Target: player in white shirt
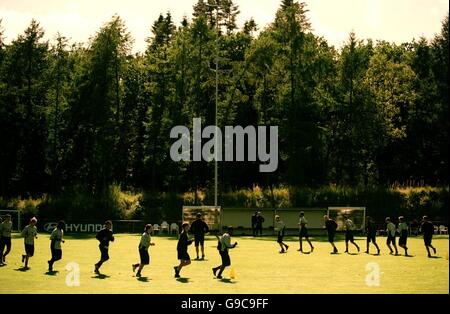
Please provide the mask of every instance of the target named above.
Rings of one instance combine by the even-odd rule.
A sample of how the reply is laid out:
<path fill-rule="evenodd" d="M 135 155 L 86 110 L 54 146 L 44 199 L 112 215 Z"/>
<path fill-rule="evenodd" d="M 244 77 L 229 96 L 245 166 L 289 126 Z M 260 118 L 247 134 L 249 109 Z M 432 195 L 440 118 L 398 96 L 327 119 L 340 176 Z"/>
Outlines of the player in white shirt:
<path fill-rule="evenodd" d="M 36 229 L 37 220 L 34 216 L 30 221 L 29 225 L 26 226 L 23 230 L 21 234 L 24 237 L 25 251 L 27 253 L 22 255 L 22 263 L 25 262 L 24 269 L 28 269 L 28 264 L 29 258 L 33 256 L 35 248 L 34 247 L 34 239 L 37 238 L 37 227 Z"/>
<path fill-rule="evenodd" d="M 394 254 L 394 252 L 391 247 L 391 243 L 394 247 L 395 251 L 395 255 L 398 255 L 398 250 L 396 244 L 396 238 L 395 240 L 397 230 L 394 223 L 393 224 L 389 216 L 385 220 L 385 221 L 387 225 L 387 231 L 386 229 L 387 235 L 387 241 L 386 243 L 390 251 L 390 254 Z"/>
<path fill-rule="evenodd" d="M 345 235 L 345 240 L 346 248 L 345 253 L 349 253 L 348 250 L 348 242 L 350 242 L 354 245 L 355 245 L 359 253 L 360 249 L 359 247 L 354 241 L 354 236 L 353 234 L 355 227 L 354 223 L 345 215 L 344 217 Z"/>
<path fill-rule="evenodd" d="M 61 243 L 64 243 L 63 236 L 64 235 L 65 223 L 64 221 L 59 221 L 56 227 L 52 232 L 50 237 L 51 243 L 51 252 L 52 256 L 50 260 L 48 262 L 49 267 L 48 271 L 51 272 L 53 271 L 53 265 L 55 261 L 61 260 L 62 256 L 62 252 Z"/>
<path fill-rule="evenodd" d="M 284 253 L 288 250 L 289 246 L 284 243 L 283 240 L 284 235 L 285 231 L 285 225 L 283 221 L 281 219 L 279 215 L 276 215 L 275 218 L 275 225 L 274 230 L 277 231 L 277 241 L 281 248 L 281 249 L 280 253 Z"/>
<path fill-rule="evenodd" d="M 224 270 L 226 267 L 231 265 L 231 262 L 228 250 L 236 247 L 237 245 L 237 241 L 233 244 L 231 244 L 231 236 L 233 233 L 233 229 L 232 225 L 227 227 L 227 232 L 222 235 L 222 237 L 217 237 L 218 239 L 218 244 L 217 248 L 221 257 L 221 265 L 218 266 L 213 268 L 212 269 L 214 275 L 218 279 L 222 279 L 222 274 Z M 217 271 L 219 271 L 220 272 L 216 275 Z"/>
<path fill-rule="evenodd" d="M 149 265 L 150 261 L 148 250 L 150 246 L 154 246 L 156 244 L 151 242 L 151 236 L 150 236 L 153 230 L 153 228 L 151 224 L 147 224 L 145 227 L 144 232 L 141 237 L 141 239 L 138 247 L 139 251 L 140 259 L 140 263 L 134 264 L 132 265 L 133 273 L 138 267 L 138 270 L 136 274 L 136 277 L 141 277 L 141 272 L 145 265 Z"/>

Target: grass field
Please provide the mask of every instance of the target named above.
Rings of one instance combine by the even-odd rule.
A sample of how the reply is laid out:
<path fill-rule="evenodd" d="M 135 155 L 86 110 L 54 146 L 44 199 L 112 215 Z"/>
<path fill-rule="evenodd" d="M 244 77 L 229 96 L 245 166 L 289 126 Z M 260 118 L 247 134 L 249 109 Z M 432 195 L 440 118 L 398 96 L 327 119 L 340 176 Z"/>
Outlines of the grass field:
<path fill-rule="evenodd" d="M 408 238 L 411 257 L 397 256 L 390 256 L 383 237 L 378 239 L 382 252 L 380 256 L 369 255 L 362 253 L 355 255 L 342 254 L 330 255 L 330 246 L 323 238 L 313 239 L 316 250 L 311 254 L 301 254 L 297 252 L 298 243 L 296 238 L 287 238 L 286 243 L 291 246 L 286 254 L 278 254 L 279 247 L 273 238 L 254 239 L 250 237 L 233 237 L 239 244 L 230 254 L 236 275 L 235 279 L 229 279 L 230 269 L 226 269 L 222 281 L 213 277 L 211 268 L 221 263 L 216 247 L 217 240 L 210 236 L 205 243 L 206 257 L 204 261 L 192 261 L 191 265 L 183 269 L 179 279 L 174 279 L 173 266 L 177 264 L 176 255 L 176 239 L 165 237 L 152 237 L 156 245 L 150 248 L 151 264 L 143 270 L 143 277 L 139 279 L 133 276 L 130 265 L 139 261 L 137 247 L 139 240 L 139 235 L 120 234 L 116 235 L 116 241 L 110 245 L 110 260 L 104 264 L 101 270 L 105 277 L 98 277 L 93 272 L 93 265 L 99 259 L 98 242 L 92 237 L 82 238 L 66 237 L 66 242 L 63 246 L 63 259 L 55 264 L 54 269 L 59 272 L 47 274 L 47 261 L 50 257 L 49 242 L 48 235 L 41 234 L 36 241 L 36 252 L 34 257 L 30 259 L 30 269 L 26 271 L 21 270 L 21 255 L 23 251 L 23 239 L 13 238 L 12 251 L 7 259 L 7 266 L 0 267 L 0 293 L 145 293 L 150 294 L 173 293 L 179 294 L 192 293 L 206 294 L 211 293 L 228 294 L 251 293 L 282 293 L 289 294 L 314 293 L 449 293 L 448 236 L 438 236 L 432 241 L 437 249 L 437 258 L 427 258 L 422 238 Z M 72 287 L 66 286 L 66 275 L 70 273 L 64 268 L 68 262 L 77 262 L 80 268 L 80 285 Z M 371 270 L 366 270 L 366 265 L 371 262 L 379 263 L 380 271 L 380 286 L 368 286 L 365 279 Z M 336 245 L 342 253 L 345 244 L 340 240 Z M 195 259 L 195 250 L 192 245 L 189 249 L 190 257 Z M 365 241 L 362 237 L 357 240 L 364 252 Z"/>

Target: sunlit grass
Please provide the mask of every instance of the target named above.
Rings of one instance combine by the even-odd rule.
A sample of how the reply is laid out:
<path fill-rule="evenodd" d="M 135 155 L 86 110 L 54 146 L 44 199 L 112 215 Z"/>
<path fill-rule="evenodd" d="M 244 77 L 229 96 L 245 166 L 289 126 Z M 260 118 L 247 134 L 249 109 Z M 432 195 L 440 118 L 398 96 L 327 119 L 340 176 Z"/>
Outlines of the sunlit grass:
<path fill-rule="evenodd" d="M 378 238 L 382 251 L 381 257 L 361 253 L 354 255 L 341 254 L 330 255 L 331 247 L 324 239 L 313 242 L 315 249 L 312 254 L 299 254 L 297 238 L 288 238 L 287 244 L 291 246 L 286 254 L 278 254 L 279 247 L 273 238 L 255 239 L 248 237 L 234 237 L 239 246 L 229 252 L 236 275 L 236 279 L 222 280 L 214 279 L 210 268 L 221 263 L 216 248 L 216 241 L 214 237 L 209 237 L 206 243 L 206 261 L 194 261 L 181 272 L 182 280 L 176 280 L 173 276 L 173 266 L 177 264 L 176 255 L 176 238 L 153 237 L 156 246 L 150 248 L 151 264 L 143 270 L 144 279 L 138 280 L 131 271 L 131 264 L 139 261 L 137 248 L 140 236 L 134 235 L 118 234 L 110 247 L 110 261 L 106 262 L 101 270 L 107 277 L 103 279 L 96 278 L 93 272 L 93 264 L 99 259 L 98 242 L 92 236 L 73 238 L 68 237 L 63 247 L 63 259 L 55 264 L 55 270 L 60 271 L 52 276 L 47 274 L 47 261 L 50 256 L 48 235 L 40 235 L 36 242 L 36 254 L 30 261 L 30 271 L 20 271 L 21 265 L 20 258 L 23 251 L 23 239 L 13 238 L 13 250 L 7 259 L 8 265 L 0 268 L 0 293 L 148 293 L 152 294 L 169 293 L 227 293 L 231 294 L 242 293 L 402 293 L 449 293 L 448 236 L 439 236 L 433 241 L 438 251 L 437 258 L 427 258 L 422 238 L 409 238 L 410 253 L 415 257 L 393 256 L 387 254 L 388 250 L 384 243 L 386 238 Z M 67 287 L 66 282 L 67 271 L 63 268 L 71 261 L 80 264 L 80 287 Z M 369 262 L 376 262 L 380 267 L 380 286 L 367 287 L 365 279 L 369 272 L 366 267 Z M 363 251 L 365 244 L 364 239 L 359 237 L 358 241 Z M 195 258 L 195 249 L 191 246 L 189 250 L 191 258 Z M 340 240 L 337 245 L 342 253 L 345 244 Z M 224 278 L 229 278 L 230 268 L 224 272 Z M 352 246 L 351 251 L 357 253 Z"/>

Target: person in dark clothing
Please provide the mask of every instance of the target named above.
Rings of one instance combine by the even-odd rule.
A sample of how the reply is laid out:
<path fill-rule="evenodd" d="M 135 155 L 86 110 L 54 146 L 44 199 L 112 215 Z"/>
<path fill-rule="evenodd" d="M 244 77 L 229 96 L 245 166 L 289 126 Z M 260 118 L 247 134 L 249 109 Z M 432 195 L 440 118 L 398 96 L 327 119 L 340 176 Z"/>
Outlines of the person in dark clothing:
<path fill-rule="evenodd" d="M 194 240 L 195 244 L 196 254 L 197 255 L 196 260 L 199 260 L 199 246 L 201 247 L 202 259 L 201 257 L 202 261 L 205 257 L 204 250 L 204 238 L 205 234 L 209 232 L 209 228 L 202 218 L 202 216 L 199 212 L 196 216 L 197 219 L 193 222 L 190 229 L 191 231 L 194 235 Z"/>
<path fill-rule="evenodd" d="M 99 247 L 101 253 L 101 257 L 99 262 L 95 264 L 95 267 L 94 272 L 99 275 L 100 271 L 99 270 L 103 263 L 109 260 L 109 256 L 108 252 L 109 248 L 109 242 L 113 242 L 114 238 L 112 230 L 112 223 L 109 219 L 105 224 L 104 228 L 97 233 L 96 238 L 99 242 L 100 242 Z"/>
<path fill-rule="evenodd" d="M 256 212 L 252 215 L 251 219 L 251 223 L 252 233 L 255 238 L 257 231 L 256 233 L 257 227 L 258 212 Z"/>
<path fill-rule="evenodd" d="M 179 278 L 180 276 L 180 272 L 182 268 L 183 267 L 188 265 L 191 264 L 190 257 L 188 253 L 188 247 L 191 243 L 192 245 L 192 240 L 189 240 L 188 232 L 189 228 L 189 223 L 183 223 L 182 227 L 182 231 L 180 234 L 177 246 L 177 252 L 179 261 L 180 259 L 180 263 L 178 266 L 174 266 L 175 274 L 175 278 Z"/>
<path fill-rule="evenodd" d="M 64 243 L 63 236 L 64 235 L 65 223 L 64 221 L 59 221 L 56 227 L 52 232 L 50 237 L 51 243 L 50 247 L 51 251 L 51 259 L 48 261 L 49 269 L 48 269 L 51 273 L 53 270 L 53 265 L 55 261 L 61 260 L 62 256 L 62 252 L 61 243 Z"/>
<path fill-rule="evenodd" d="M 336 222 L 332 219 L 326 215 L 324 216 L 325 224 L 325 229 L 327 230 L 328 238 L 329 243 L 331 244 L 333 248 L 333 252 L 330 253 L 332 254 L 336 254 L 339 252 L 338 251 L 334 243 L 334 239 L 336 232 L 336 230 L 338 226 Z"/>
<path fill-rule="evenodd" d="M 410 229 L 411 235 L 417 236 L 418 234 L 419 228 L 419 224 L 417 220 L 415 219 L 411 221 L 410 226 L 411 228 Z"/>
<path fill-rule="evenodd" d="M 433 251 L 435 255 L 436 254 L 436 250 L 432 245 L 432 239 L 434 232 L 434 227 L 433 223 L 429 220 L 429 217 L 425 215 L 424 217 L 423 215 L 423 220 L 421 226 L 421 230 L 423 234 L 424 243 L 428 254 L 428 257 L 432 257 L 431 253 L 429 252 L 431 247 Z"/>
<path fill-rule="evenodd" d="M 263 224 L 265 220 L 263 216 L 262 218 L 261 212 L 257 212 L 256 223 L 256 235 L 262 236 L 262 231 L 263 229 L 262 224 Z"/>
<path fill-rule="evenodd" d="M 10 253 L 11 249 L 11 238 L 12 222 L 10 213 L 5 215 L 5 220 L 2 222 L 0 217 L 0 265 L 6 263 L 6 256 Z M 6 251 L 4 253 L 4 251 L 6 247 Z"/>
<path fill-rule="evenodd" d="M 376 227 L 371 217 L 369 216 L 366 217 L 366 221 L 365 228 L 367 237 L 366 242 L 366 249 L 365 253 L 368 254 L 369 254 L 369 247 L 371 241 L 376 248 L 377 250 L 377 255 L 381 254 L 380 253 L 380 250 L 376 242 Z"/>
<path fill-rule="evenodd" d="M 302 252 L 303 253 L 302 239 L 305 238 L 308 243 L 309 243 L 311 250 L 310 252 L 312 253 L 314 249 L 314 247 L 309 239 L 307 224 L 308 223 L 304 215 L 304 213 L 305 212 L 301 211 L 299 217 L 299 223 L 298 221 L 299 229 L 299 247 L 298 251 Z"/>
<path fill-rule="evenodd" d="M 222 237 L 218 237 L 218 244 L 217 248 L 221 257 L 222 262 L 219 266 L 212 268 L 213 273 L 216 278 L 221 279 L 222 279 L 222 274 L 224 270 L 226 267 L 231 265 L 231 261 L 229 255 L 228 250 L 237 246 L 237 241 L 233 244 L 231 244 L 231 238 L 233 231 L 233 227 L 229 226 L 226 233 L 224 233 Z M 217 271 L 219 271 L 220 272 L 216 275 Z"/>
<path fill-rule="evenodd" d="M 400 216 L 399 219 L 398 232 L 400 235 L 399 242 L 399 246 L 403 248 L 405 252 L 405 256 L 409 256 L 408 253 L 407 243 L 408 233 L 408 227 L 405 221 L 404 216 Z"/>

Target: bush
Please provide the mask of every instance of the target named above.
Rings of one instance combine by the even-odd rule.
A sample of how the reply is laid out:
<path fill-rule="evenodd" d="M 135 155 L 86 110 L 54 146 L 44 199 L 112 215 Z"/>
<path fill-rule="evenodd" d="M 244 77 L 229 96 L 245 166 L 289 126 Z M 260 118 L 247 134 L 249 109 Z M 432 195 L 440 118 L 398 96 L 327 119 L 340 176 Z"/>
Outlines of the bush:
<path fill-rule="evenodd" d="M 271 189 L 264 189 L 259 186 L 221 193 L 219 197 L 219 203 L 222 207 L 247 208 L 257 209 L 264 208 L 326 207 L 333 206 L 365 206 L 368 214 L 372 216 L 378 221 L 383 221 L 386 216 L 398 217 L 400 215 L 406 216 L 407 220 L 418 218 L 425 214 L 429 215 L 434 221 L 448 221 L 449 187 L 423 187 L 417 188 L 383 187 L 377 186 L 357 187 L 335 186 L 330 185 L 317 188 L 303 187 L 279 187 Z M 36 216 L 43 218 L 75 220 L 92 219 L 140 219 L 159 224 L 162 220 L 171 221 L 181 221 L 181 209 L 183 205 L 212 205 L 214 198 L 214 190 L 210 189 L 186 192 L 182 194 L 166 192 L 144 192 L 122 191 L 120 185 L 112 185 L 97 195 L 93 195 L 80 186 L 76 186 L 61 193 L 53 195 L 44 195 L 40 198 L 23 200 L 19 198 L 7 200 L 0 198 L 0 207 L 7 209 L 21 209 L 25 219 Z"/>

